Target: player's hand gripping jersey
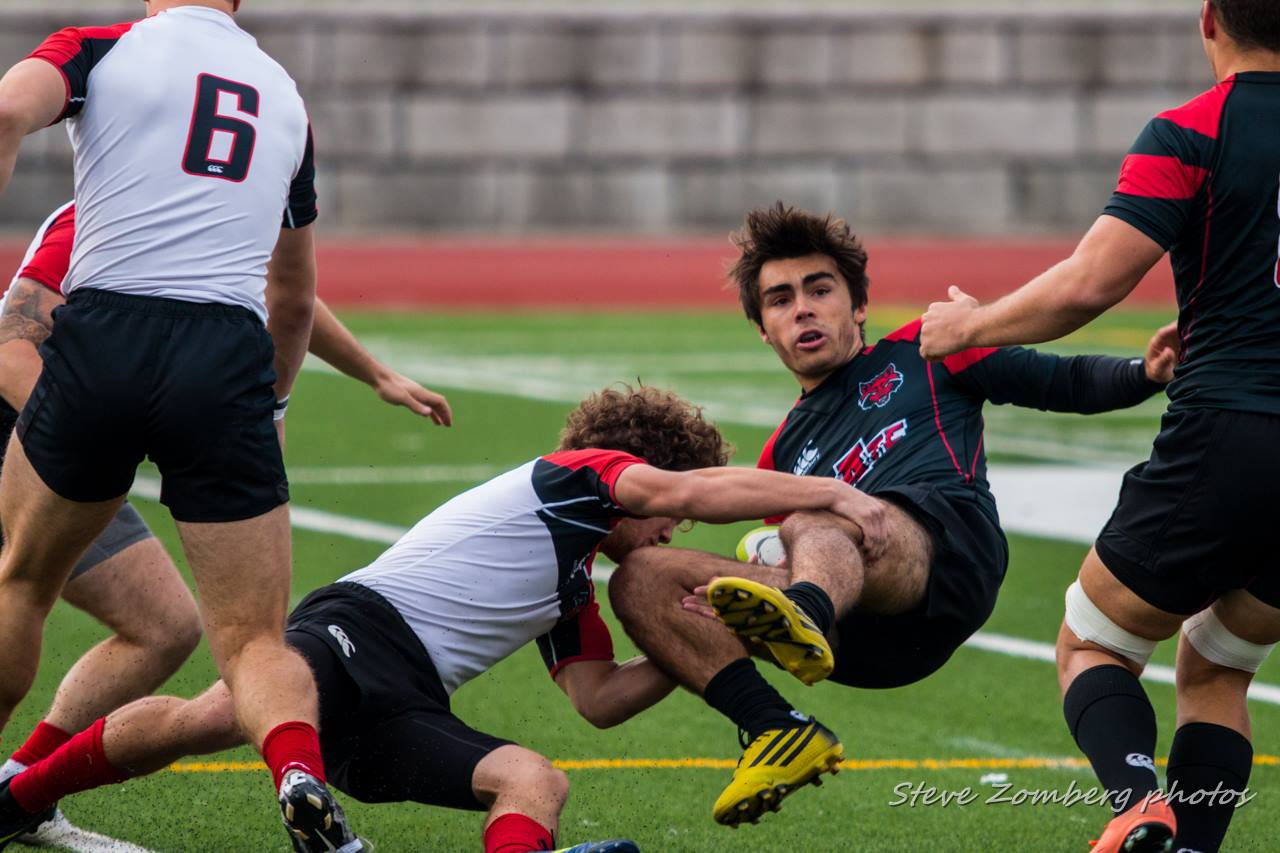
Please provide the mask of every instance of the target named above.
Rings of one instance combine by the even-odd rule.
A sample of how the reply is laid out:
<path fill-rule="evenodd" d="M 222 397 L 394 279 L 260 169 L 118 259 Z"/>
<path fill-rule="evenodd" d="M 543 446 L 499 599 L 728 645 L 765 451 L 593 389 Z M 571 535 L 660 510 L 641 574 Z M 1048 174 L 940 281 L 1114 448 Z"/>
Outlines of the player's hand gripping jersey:
<path fill-rule="evenodd" d="M 427 516 L 372 564 L 341 579 L 374 589 L 395 607 L 425 646 L 448 694 L 535 638 L 553 677 L 561 666 L 577 660 L 612 660 L 611 636 L 601 617 L 590 575 L 596 551 L 616 520 L 630 516 L 612 494 L 620 473 L 643 460 L 618 451 L 587 450 L 554 453 L 533 461 L 455 497 Z"/>
<path fill-rule="evenodd" d="M 48 38 L 31 56 L 57 66 L 66 80 L 67 100 L 64 112 L 76 157 L 77 239 L 63 291 L 67 294 L 82 286 L 136 295 L 239 305 L 264 318 L 265 271 L 281 226 L 302 227 L 317 217 L 311 139 L 306 111 L 292 79 L 229 15 L 206 7 L 186 6 L 167 10 L 137 23 L 63 30 Z"/>
<path fill-rule="evenodd" d="M 805 475 L 838 477 L 871 494 L 911 484 L 925 484 L 951 494 L 975 498 L 992 523 L 998 523 L 997 510 L 986 479 L 982 410 L 984 402 L 1009 403 L 1045 410 L 1088 414 L 1135 405 L 1161 389 L 1146 378 L 1143 361 L 1099 356 L 1060 357 L 1023 348 L 973 349 L 948 357 L 943 363 L 930 365 L 919 354 L 920 321 L 916 321 L 869 347 L 809 393 L 803 395 L 763 449 L 759 467 Z"/>
<path fill-rule="evenodd" d="M 1117 189 L 1104 212 L 1134 226 L 1170 252 L 1180 312 L 1179 329 L 1183 338 L 1182 361 L 1169 388 L 1170 412 L 1193 407 L 1280 414 L 1280 270 L 1277 266 L 1277 247 L 1280 241 L 1277 189 L 1280 183 L 1280 73 L 1250 72 L 1234 75 L 1187 104 L 1159 115 L 1148 124 L 1124 161 Z"/>

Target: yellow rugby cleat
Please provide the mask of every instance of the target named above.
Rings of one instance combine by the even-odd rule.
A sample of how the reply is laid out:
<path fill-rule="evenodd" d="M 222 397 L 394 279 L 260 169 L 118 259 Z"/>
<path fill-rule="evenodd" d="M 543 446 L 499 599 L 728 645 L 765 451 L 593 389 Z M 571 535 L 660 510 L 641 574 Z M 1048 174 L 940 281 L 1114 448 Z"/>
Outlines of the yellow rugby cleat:
<path fill-rule="evenodd" d="M 765 811 L 779 811 L 782 799 L 807 784 L 821 785 L 820 773 L 838 773 L 838 766 L 843 757 L 843 747 L 835 734 L 811 718 L 806 724 L 792 728 L 772 729 L 763 733 L 747 746 L 729 784 L 713 806 L 713 817 L 718 823 L 736 828 L 742 822 L 756 823 Z"/>
<path fill-rule="evenodd" d="M 735 635 L 765 644 L 777 663 L 808 686 L 829 677 L 834 667 L 834 657 L 830 644 L 807 615 L 778 589 L 742 578 L 721 577 L 711 583 L 707 591 L 708 601 L 720 619 Z"/>

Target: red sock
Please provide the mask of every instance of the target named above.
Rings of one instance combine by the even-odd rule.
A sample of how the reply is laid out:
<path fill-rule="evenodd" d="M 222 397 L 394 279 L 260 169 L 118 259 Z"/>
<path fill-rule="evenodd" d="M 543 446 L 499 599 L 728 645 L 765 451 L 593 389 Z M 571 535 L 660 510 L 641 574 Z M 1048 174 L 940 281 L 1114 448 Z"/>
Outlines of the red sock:
<path fill-rule="evenodd" d="M 529 853 L 529 851 L 550 851 L 554 844 L 554 838 L 549 830 L 526 816 L 515 813 L 507 813 L 494 820 L 486 829 L 484 835 L 485 853 Z"/>
<path fill-rule="evenodd" d="M 10 784 L 10 791 L 19 806 L 29 813 L 36 814 L 68 795 L 122 781 L 129 778 L 111 766 L 103 750 L 103 733 L 106 718 L 100 718 L 88 729 L 75 735 L 48 757 L 38 762 L 14 778 Z"/>
<path fill-rule="evenodd" d="M 293 769 L 299 769 L 315 777 L 323 783 L 325 779 L 323 762 L 317 730 L 308 723 L 295 721 L 281 724 L 272 729 L 264 740 L 261 751 L 264 760 L 272 772 L 275 787 L 277 791 L 286 772 Z"/>
<path fill-rule="evenodd" d="M 41 721 L 26 741 L 12 756 L 13 760 L 25 765 L 30 766 L 46 758 L 64 744 L 71 739 L 71 734 L 59 728 Z"/>

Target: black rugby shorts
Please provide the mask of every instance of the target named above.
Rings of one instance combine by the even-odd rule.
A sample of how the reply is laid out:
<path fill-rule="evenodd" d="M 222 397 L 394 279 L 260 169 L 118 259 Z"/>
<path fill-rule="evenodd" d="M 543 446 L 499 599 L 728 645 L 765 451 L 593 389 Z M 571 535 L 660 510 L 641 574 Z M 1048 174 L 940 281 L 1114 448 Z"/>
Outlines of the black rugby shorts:
<path fill-rule="evenodd" d="M 227 522 L 257 517 L 288 501 L 288 489 L 281 450 L 273 423 L 274 393 L 273 345 L 269 334 L 255 314 L 241 307 L 127 295 L 79 288 L 54 313 L 54 331 L 40 348 L 44 369 L 17 422 L 17 433 L 36 472 L 53 491 L 71 501 L 99 502 L 127 494 L 144 456 L 156 463 L 162 476 L 161 500 L 179 522 Z"/>

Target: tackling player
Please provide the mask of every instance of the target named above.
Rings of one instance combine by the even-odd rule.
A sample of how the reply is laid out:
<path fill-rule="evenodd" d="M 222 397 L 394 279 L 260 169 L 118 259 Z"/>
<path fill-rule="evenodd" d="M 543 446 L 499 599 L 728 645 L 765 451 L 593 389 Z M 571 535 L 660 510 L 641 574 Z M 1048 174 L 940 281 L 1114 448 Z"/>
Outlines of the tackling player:
<path fill-rule="evenodd" d="M 867 254 L 844 222 L 779 205 L 749 213 L 736 241 L 742 253 L 732 271 L 745 313 L 802 387 L 801 398 L 761 452 L 759 467 L 852 483 L 864 497 L 852 522 L 823 512 L 794 512 L 780 527 L 787 568 L 754 567 L 696 550 L 642 549 L 631 554 L 611 580 L 610 596 L 627 632 L 660 668 L 737 724 L 746 737 L 744 757 L 712 810 L 716 821 L 733 826 L 778 808 L 783 797 L 832 768 L 837 736 L 793 708 L 758 672 L 745 650 L 757 647 L 808 685 L 824 678 L 855 688 L 887 688 L 916 683 L 940 668 L 991 614 L 1009 557 L 986 476 L 981 409 L 986 401 L 1089 414 L 1137 404 L 1159 391 L 1172 369 L 1176 339 L 1171 325 L 1154 335 L 1145 360 L 1090 356 L 1065 358 L 1024 349 L 971 349 L 933 366 L 919 356 L 919 320 L 869 346 L 862 337 L 868 302 Z M 707 597 L 728 627 L 761 645 L 745 646 L 715 623 L 674 605 L 685 597 L 687 610 L 706 610 Z"/>
<path fill-rule="evenodd" d="M 1274 485 L 1280 470 L 1280 278 L 1277 263 L 1277 180 L 1280 168 L 1280 6 L 1272 0 L 1207 0 L 1199 16 L 1203 42 L 1217 85 L 1197 98 L 1150 121 L 1125 159 L 1112 200 L 1069 258 L 1003 299 L 985 307 L 954 289 L 951 303 L 934 303 L 924 318 L 923 349 L 936 358 L 971 346 L 1051 340 L 1078 328 L 1123 299 L 1168 251 L 1175 276 L 1183 354 L 1169 390 L 1170 403 L 1149 459 L 1126 474 L 1116 508 L 1068 592 L 1057 654 L 1066 723 L 1106 789 L 1123 793 L 1112 800 L 1116 814 L 1094 851 L 1183 849 L 1215 852 L 1224 838 L 1238 798 L 1197 795 L 1245 789 L 1253 764 L 1246 694 L 1252 678 L 1280 637 L 1280 577 L 1268 534 L 1279 508 Z M 1154 711 L 1138 679 L 1157 644 L 1182 630 L 1177 656 L 1177 726 L 1168 757 L 1168 799 L 1162 798 L 1152 757 L 1158 736 Z"/>
<path fill-rule="evenodd" d="M 321 695 L 321 740 L 331 781 L 339 789 L 364 802 L 414 802 L 488 811 L 484 834 L 485 853 L 517 853 L 550 849 L 569 786 L 564 774 L 535 753 L 469 727 L 449 711 L 450 694 L 535 638 L 552 676 L 582 716 L 601 728 L 619 724 L 665 697 L 675 686 L 643 657 L 615 664 L 611 638 L 596 601 L 590 572 L 597 552 L 619 561 L 637 547 L 666 542 L 683 518 L 718 523 L 800 510 L 829 511 L 847 519 L 864 498 L 855 489 L 831 479 L 819 485 L 787 474 L 723 467 L 729 453 L 717 429 L 702 418 L 700 411 L 669 392 L 646 388 L 604 391 L 587 399 L 570 415 L 557 452 L 540 457 L 454 498 L 431 513 L 372 564 L 310 594 L 292 613 L 287 637 L 313 667 Z M 108 716 L 0 789 L 0 839 L 64 795 L 160 769 L 183 755 L 221 750 L 242 743 L 226 688 L 221 682 L 194 700 L 150 697 Z M 579 844 L 573 851 L 635 851 L 630 841 Z"/>
<path fill-rule="evenodd" d="M 14 429 L 0 480 L 0 515 L 5 537 L 0 570 L 0 727 L 30 688 L 38 666 L 44 621 L 79 558 L 115 517 L 145 456 L 161 471 L 161 499 L 174 517 L 196 584 L 209 649 L 235 700 L 238 719 L 271 770 L 282 816 L 293 837 L 304 835 L 312 849 L 354 853 L 366 848 L 345 824 L 323 780 L 315 683 L 304 661 L 283 642 L 292 561 L 287 478 L 273 417 L 277 401 L 286 399 L 309 344 L 316 288 L 313 220 L 317 218 L 313 148 L 306 110 L 293 79 L 235 22 L 239 0 L 147 0 L 145 20 L 110 27 L 68 28 L 53 35 L 0 79 L 0 191 L 8 184 L 24 136 L 67 119 L 74 152 L 78 234 L 63 290 L 68 299 L 42 349 L 43 369 Z"/>
<path fill-rule="evenodd" d="M 0 769 L 0 782 L 44 757 L 102 715 L 156 689 L 176 671 L 195 648 L 202 632 L 196 604 L 168 554 L 128 501 L 75 567 L 62 593 L 63 599 L 110 628 L 114 635 L 91 649 L 66 674 L 44 719 Z M 74 233 L 74 204 L 69 203 L 55 210 L 39 229 L 0 305 L 0 442 L 7 443 L 17 417 L 41 370 L 37 349 L 53 327 L 52 311 L 64 302 L 60 289 L 70 263 Z M 404 406 L 441 424 L 452 423 L 448 401 L 378 362 L 318 299 L 316 321 L 312 334 L 310 350 L 341 371 L 370 385 L 387 402 Z M 20 839 L 29 843 L 66 844 L 84 841 L 88 834 L 72 826 L 58 810 L 51 819 Z"/>

